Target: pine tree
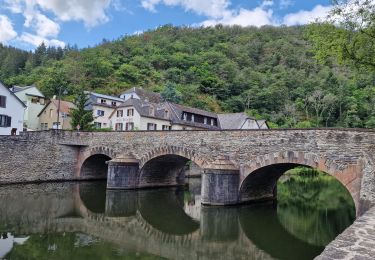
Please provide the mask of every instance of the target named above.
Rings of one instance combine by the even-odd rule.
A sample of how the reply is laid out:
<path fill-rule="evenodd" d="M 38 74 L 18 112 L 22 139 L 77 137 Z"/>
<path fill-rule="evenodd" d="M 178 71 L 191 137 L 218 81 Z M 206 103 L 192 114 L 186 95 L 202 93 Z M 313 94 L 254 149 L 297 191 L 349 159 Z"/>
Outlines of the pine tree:
<path fill-rule="evenodd" d="M 94 120 L 93 115 L 93 111 L 91 110 L 87 110 L 86 107 L 87 104 L 89 99 L 86 95 L 83 90 L 82 90 L 77 93 L 77 94 L 74 101 L 75 107 L 74 109 L 71 109 L 72 122 L 71 124 L 73 129 L 76 129 L 78 125 L 80 126 L 80 130 L 84 131 L 88 131 L 92 129 L 92 123 Z"/>
<path fill-rule="evenodd" d="M 174 83 L 168 82 L 165 87 L 163 91 L 162 90 L 161 95 L 164 101 L 169 101 L 177 104 L 181 102 L 182 96 L 180 92 L 176 89 L 176 85 Z"/>

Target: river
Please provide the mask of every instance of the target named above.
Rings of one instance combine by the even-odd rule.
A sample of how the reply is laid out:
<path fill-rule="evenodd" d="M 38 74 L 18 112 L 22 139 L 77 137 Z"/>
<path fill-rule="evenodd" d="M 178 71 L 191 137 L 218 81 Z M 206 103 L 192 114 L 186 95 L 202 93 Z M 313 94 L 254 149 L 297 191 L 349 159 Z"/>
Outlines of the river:
<path fill-rule="evenodd" d="M 106 191 L 105 182 L 80 182 L 9 185 L 0 187 L 0 259 L 216 259 L 312 259 L 321 253 L 325 246 L 354 221 L 355 209 L 350 195 L 340 183 L 331 177 L 308 172 L 302 175 L 286 174 L 279 179 L 277 201 L 232 207 L 210 207 L 200 206 L 200 178 L 187 179 L 187 187 L 151 190 L 125 191 Z"/>

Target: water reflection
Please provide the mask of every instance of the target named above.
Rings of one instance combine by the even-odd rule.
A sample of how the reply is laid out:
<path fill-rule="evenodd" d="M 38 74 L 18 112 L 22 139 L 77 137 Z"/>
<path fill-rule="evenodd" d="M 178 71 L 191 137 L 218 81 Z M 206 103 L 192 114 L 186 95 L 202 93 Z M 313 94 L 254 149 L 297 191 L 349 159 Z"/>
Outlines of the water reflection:
<path fill-rule="evenodd" d="M 159 257 L 174 259 L 312 259 L 322 251 L 325 245 L 354 220 L 354 206 L 343 190 L 322 179 L 319 185 L 314 182 L 302 182 L 297 178 L 286 178 L 279 186 L 278 193 L 279 199 L 277 204 L 265 204 L 236 207 L 200 207 L 200 179 L 189 179 L 189 189 L 176 188 L 155 190 L 121 191 L 106 191 L 105 182 L 50 184 L 0 187 L 0 232 L 9 234 L 13 237 L 30 237 L 21 244 L 14 244 L 12 249 L 4 258 L 15 259 L 25 256 L 29 259 L 94 259 L 154 259 Z"/>

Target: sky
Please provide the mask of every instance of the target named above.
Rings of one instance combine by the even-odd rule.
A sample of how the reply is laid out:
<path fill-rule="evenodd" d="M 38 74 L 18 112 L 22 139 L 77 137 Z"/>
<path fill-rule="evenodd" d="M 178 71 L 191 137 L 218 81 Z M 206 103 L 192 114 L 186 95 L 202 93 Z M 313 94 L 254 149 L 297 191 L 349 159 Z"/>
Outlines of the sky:
<path fill-rule="evenodd" d="M 131 35 L 154 29 L 165 24 L 171 24 L 177 26 L 213 26 L 217 24 L 251 26 L 275 25 L 273 26 L 306 24 L 326 16 L 330 9 L 330 0 L 0 0 L 0 43 L 13 46 L 27 50 L 32 50 L 43 42 L 49 46 L 57 46 L 76 45 L 80 48 L 96 45 L 104 39 L 113 40 L 125 35 Z"/>

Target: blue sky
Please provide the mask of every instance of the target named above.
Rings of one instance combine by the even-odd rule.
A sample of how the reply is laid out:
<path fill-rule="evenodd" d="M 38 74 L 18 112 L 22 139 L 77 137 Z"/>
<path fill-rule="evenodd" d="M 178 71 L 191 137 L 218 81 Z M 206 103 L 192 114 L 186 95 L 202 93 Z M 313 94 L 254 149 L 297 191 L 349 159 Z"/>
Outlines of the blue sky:
<path fill-rule="evenodd" d="M 253 26 L 272 25 L 279 26 L 283 24 L 290 25 L 305 24 L 325 16 L 330 9 L 330 0 L 203 0 L 0 0 L 0 43 L 30 50 L 44 42 L 48 45 L 60 46 L 77 44 L 80 48 L 94 45 L 101 42 L 103 38 L 110 39 L 115 39 L 123 35 L 130 35 L 153 29 L 165 24 L 197 26 L 212 26 L 219 23 L 230 25 Z"/>

